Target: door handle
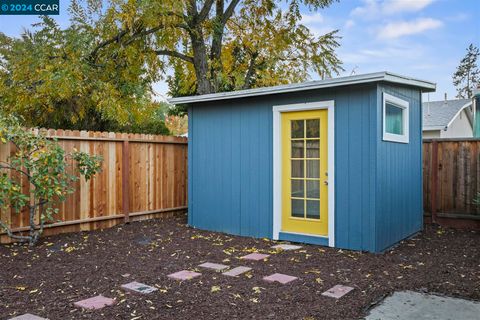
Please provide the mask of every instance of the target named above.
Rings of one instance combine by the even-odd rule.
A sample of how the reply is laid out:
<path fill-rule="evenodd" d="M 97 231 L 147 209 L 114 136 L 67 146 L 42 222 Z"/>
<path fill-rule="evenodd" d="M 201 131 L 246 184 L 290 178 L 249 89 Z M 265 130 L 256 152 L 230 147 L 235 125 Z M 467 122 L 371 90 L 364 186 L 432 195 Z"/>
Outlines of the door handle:
<path fill-rule="evenodd" d="M 323 184 L 324 182 L 324 185 L 328 185 L 328 180 L 324 180 Z"/>

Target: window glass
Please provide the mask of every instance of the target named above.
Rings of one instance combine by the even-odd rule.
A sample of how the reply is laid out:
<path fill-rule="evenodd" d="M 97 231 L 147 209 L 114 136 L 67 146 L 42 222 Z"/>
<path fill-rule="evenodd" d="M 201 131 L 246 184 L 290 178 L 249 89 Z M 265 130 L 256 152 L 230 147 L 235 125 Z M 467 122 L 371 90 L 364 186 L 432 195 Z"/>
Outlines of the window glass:
<path fill-rule="evenodd" d="M 320 161 L 318 160 L 307 160 L 307 166 L 306 164 L 307 170 L 307 178 L 319 178 L 320 176 Z"/>
<path fill-rule="evenodd" d="M 307 194 L 307 198 L 310 198 L 319 199 L 320 195 L 320 180 L 307 180 L 306 182 Z"/>
<path fill-rule="evenodd" d="M 303 158 L 304 156 L 304 140 L 292 140 L 291 143 L 292 150 L 291 151 L 291 157 L 294 158 Z"/>
<path fill-rule="evenodd" d="M 304 181 L 303 179 L 301 180 L 292 180 L 291 187 L 291 196 L 294 197 L 300 198 L 304 198 Z"/>
<path fill-rule="evenodd" d="M 294 178 L 304 178 L 304 160 L 292 160 L 291 163 L 291 177 Z"/>
<path fill-rule="evenodd" d="M 312 219 L 320 219 L 320 201 L 314 200 L 307 200 L 306 203 L 306 208 L 307 212 L 306 213 L 306 217 Z"/>
<path fill-rule="evenodd" d="M 306 140 L 306 148 L 307 158 L 319 158 L 319 150 L 320 140 Z"/>
<path fill-rule="evenodd" d="M 304 218 L 304 200 L 292 199 L 291 202 L 292 209 L 291 211 L 291 215 L 294 217 L 299 217 Z"/>
<path fill-rule="evenodd" d="M 385 123 L 385 132 L 393 134 L 402 135 L 404 134 L 403 125 L 403 109 L 387 102 L 385 106 L 385 117 L 386 115 Z"/>
<path fill-rule="evenodd" d="M 304 120 L 292 120 L 291 123 L 291 137 L 294 138 L 304 138 Z"/>
<path fill-rule="evenodd" d="M 320 130 L 319 131 L 320 121 L 319 119 L 308 119 L 310 120 L 306 120 L 306 132 L 307 138 L 318 138 Z"/>

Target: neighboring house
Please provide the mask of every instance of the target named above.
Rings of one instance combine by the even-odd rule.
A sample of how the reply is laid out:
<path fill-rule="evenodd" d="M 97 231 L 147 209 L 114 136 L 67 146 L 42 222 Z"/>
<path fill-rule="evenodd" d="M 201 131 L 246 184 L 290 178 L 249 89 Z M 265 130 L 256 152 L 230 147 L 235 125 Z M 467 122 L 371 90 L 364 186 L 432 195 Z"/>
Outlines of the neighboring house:
<path fill-rule="evenodd" d="M 386 72 L 379 72 L 288 85 L 174 98 L 169 102 L 188 106 L 189 131 L 188 158 L 188 224 L 197 228 L 245 236 L 324 245 L 340 248 L 381 252 L 423 228 L 421 128 L 422 118 L 421 92 L 434 92 L 436 84 Z"/>
<path fill-rule="evenodd" d="M 471 99 L 459 99 L 455 100 L 448 100 L 428 102 L 423 102 L 423 138 L 470 138 L 474 136 L 474 132 L 475 114 L 473 110 L 473 104 Z"/>

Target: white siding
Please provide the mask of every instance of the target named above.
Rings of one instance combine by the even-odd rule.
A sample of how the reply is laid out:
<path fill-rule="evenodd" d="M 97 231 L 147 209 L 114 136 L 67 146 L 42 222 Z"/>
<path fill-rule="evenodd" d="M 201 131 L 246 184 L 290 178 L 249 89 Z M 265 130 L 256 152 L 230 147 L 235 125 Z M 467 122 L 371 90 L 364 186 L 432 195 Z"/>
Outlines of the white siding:
<path fill-rule="evenodd" d="M 429 130 L 427 131 L 423 131 L 423 137 L 424 139 L 435 138 L 440 138 L 440 130 Z"/>
<path fill-rule="evenodd" d="M 441 138 L 462 138 L 466 137 L 470 138 L 473 137 L 473 130 L 472 126 L 469 121 L 465 110 L 461 110 L 463 111 L 458 115 L 450 125 L 446 131 L 442 130 L 441 133 Z"/>
<path fill-rule="evenodd" d="M 448 130 L 423 130 L 423 139 L 438 138 L 469 138 L 473 137 L 473 128 L 467 116 L 466 111 L 464 108 L 448 127 Z"/>

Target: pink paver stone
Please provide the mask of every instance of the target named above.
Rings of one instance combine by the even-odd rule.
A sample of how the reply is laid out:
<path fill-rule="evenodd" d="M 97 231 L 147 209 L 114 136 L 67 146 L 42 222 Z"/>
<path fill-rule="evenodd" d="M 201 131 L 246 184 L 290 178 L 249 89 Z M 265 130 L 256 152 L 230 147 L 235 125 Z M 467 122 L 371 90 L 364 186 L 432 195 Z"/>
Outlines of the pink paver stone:
<path fill-rule="evenodd" d="M 94 297 L 76 302 L 73 304 L 77 307 L 88 309 L 96 310 L 97 309 L 101 309 L 107 306 L 112 306 L 115 302 L 115 300 L 110 298 L 105 297 L 101 295 Z"/>
<path fill-rule="evenodd" d="M 48 319 L 44 318 L 34 315 L 28 313 L 23 315 L 22 315 L 9 319 L 12 320 L 46 320 Z"/>
<path fill-rule="evenodd" d="M 184 270 L 168 275 L 169 278 L 177 280 L 187 280 L 192 279 L 201 275 L 201 273 L 199 273 L 191 271 L 185 270 Z"/>
<path fill-rule="evenodd" d="M 348 286 L 340 285 L 335 285 L 335 286 L 324 292 L 321 294 L 324 296 L 332 297 L 333 298 L 338 299 L 342 297 L 354 289 L 354 288 Z"/>
<path fill-rule="evenodd" d="M 121 286 L 124 289 L 135 293 L 148 294 L 158 290 L 157 288 L 141 283 L 137 282 L 133 281 L 135 282 L 128 283 Z"/>
<path fill-rule="evenodd" d="M 279 244 L 271 247 L 274 249 L 280 249 L 286 251 L 295 250 L 299 250 L 297 249 L 303 248 L 301 246 L 289 244 Z"/>
<path fill-rule="evenodd" d="M 267 258 L 271 255 L 266 254 L 257 253 L 253 253 L 246 255 L 240 258 L 242 259 L 249 260 L 251 260 L 257 261 L 262 260 Z"/>
<path fill-rule="evenodd" d="M 221 264 L 206 262 L 207 263 L 200 264 L 199 267 L 210 269 L 218 271 L 221 271 L 226 269 L 230 267 L 229 266 Z"/>
<path fill-rule="evenodd" d="M 269 276 L 266 276 L 262 279 L 268 282 L 278 282 L 282 284 L 285 284 L 295 280 L 299 278 L 296 277 L 287 275 L 284 274 L 276 273 Z"/>
<path fill-rule="evenodd" d="M 252 268 L 241 266 L 240 266 L 232 269 L 221 274 L 228 276 L 234 277 L 239 276 L 239 275 L 249 271 L 253 269 Z"/>

